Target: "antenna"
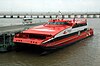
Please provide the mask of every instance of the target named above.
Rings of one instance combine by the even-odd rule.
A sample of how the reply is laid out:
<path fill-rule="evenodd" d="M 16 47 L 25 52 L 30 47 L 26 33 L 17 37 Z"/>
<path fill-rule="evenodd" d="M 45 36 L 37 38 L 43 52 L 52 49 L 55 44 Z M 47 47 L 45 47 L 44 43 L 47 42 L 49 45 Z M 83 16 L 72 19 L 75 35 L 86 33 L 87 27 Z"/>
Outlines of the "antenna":
<path fill-rule="evenodd" d="M 75 22 L 75 16 L 73 19 L 73 22 Z"/>
<path fill-rule="evenodd" d="M 61 11 L 59 11 L 59 15 L 62 15 Z"/>
<path fill-rule="evenodd" d="M 56 17 L 59 18 L 59 16 L 63 16 L 62 15 L 61 11 L 57 12 L 60 14 Z M 63 19 L 63 18 L 62 17 L 62 19 Z"/>

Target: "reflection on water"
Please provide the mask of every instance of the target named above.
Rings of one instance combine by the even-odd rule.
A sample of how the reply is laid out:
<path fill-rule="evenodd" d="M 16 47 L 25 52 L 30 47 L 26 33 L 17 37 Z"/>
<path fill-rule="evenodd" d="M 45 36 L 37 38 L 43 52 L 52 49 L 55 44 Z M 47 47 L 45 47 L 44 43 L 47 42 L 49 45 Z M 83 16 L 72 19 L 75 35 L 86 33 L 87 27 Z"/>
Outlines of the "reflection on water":
<path fill-rule="evenodd" d="M 100 43 L 99 45 L 100 41 L 99 42 L 100 38 L 100 26 L 99 28 L 100 23 L 100 19 L 88 19 L 88 23 L 90 27 L 94 28 L 95 33 L 94 36 L 90 37 L 78 42 L 73 45 L 67 47 L 59 50 L 55 52 L 45 56 L 40 56 L 36 53 L 34 51 L 32 52 L 26 51 L 16 52 L 14 51 L 6 53 L 0 53 L 0 66 L 100 66 Z"/>

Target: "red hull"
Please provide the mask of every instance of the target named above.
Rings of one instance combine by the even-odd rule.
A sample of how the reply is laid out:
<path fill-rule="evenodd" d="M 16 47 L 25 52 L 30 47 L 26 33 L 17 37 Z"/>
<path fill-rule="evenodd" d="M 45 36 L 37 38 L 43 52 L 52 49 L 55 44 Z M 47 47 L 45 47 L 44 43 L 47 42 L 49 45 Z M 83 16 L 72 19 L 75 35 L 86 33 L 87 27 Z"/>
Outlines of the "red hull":
<path fill-rule="evenodd" d="M 57 19 L 55 20 L 50 20 L 48 23 L 48 24 L 38 26 L 34 27 L 33 27 L 22 32 L 23 33 L 16 34 L 13 40 L 13 41 L 17 46 L 18 42 L 20 45 L 33 45 L 45 48 L 54 48 L 61 47 L 66 45 L 70 45 L 70 44 L 75 42 L 77 41 L 93 35 L 93 30 L 92 28 L 88 28 L 87 25 L 87 21 L 85 20 L 67 20 L 61 19 Z"/>
<path fill-rule="evenodd" d="M 67 46 L 68 45 L 70 45 L 75 42 L 88 37 L 93 35 L 93 29 L 90 29 L 86 31 L 80 33 L 80 35 L 76 34 L 66 38 L 59 40 L 58 40 L 44 44 L 38 45 L 33 44 L 19 43 L 20 42 L 16 43 L 15 41 L 16 46 L 18 43 L 20 47 L 22 45 L 27 45 L 25 46 L 29 45 L 33 45 L 34 47 L 34 45 L 38 47 L 42 47 L 44 49 L 55 49 Z"/>

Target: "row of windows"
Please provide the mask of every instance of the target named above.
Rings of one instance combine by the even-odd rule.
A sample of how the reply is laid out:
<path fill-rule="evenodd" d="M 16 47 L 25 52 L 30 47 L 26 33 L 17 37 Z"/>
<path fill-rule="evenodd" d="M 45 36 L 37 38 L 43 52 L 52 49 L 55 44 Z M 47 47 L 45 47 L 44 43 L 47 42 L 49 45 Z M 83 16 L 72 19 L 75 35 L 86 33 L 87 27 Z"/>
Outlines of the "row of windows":
<path fill-rule="evenodd" d="M 14 36 L 17 38 L 28 38 L 33 39 L 31 38 L 41 39 L 45 39 L 47 37 L 44 35 L 35 34 L 31 34 L 19 33 L 21 34 Z"/>
<path fill-rule="evenodd" d="M 54 25 L 68 25 L 68 23 L 66 22 L 50 22 L 47 24 Z"/>
<path fill-rule="evenodd" d="M 86 24 L 77 24 L 77 23 L 71 28 L 81 27 L 82 26 L 86 26 L 88 24 L 84 23 Z"/>

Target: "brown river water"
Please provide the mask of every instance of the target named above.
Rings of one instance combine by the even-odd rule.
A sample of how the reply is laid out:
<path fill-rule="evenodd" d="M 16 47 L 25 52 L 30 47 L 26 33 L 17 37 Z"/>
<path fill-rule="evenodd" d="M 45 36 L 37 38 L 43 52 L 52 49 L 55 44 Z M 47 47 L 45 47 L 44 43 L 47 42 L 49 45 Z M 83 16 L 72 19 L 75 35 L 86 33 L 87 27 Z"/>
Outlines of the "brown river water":
<path fill-rule="evenodd" d="M 36 53 L 33 51 L 34 52 L 30 51 L 32 52 L 28 51 L 21 51 L 19 52 L 13 51 L 5 53 L 0 53 L 0 66 L 100 66 L 100 19 L 98 18 L 93 18 L 95 19 L 90 18 L 89 20 L 88 18 L 88 24 L 90 28 L 91 26 L 94 30 L 94 36 L 87 38 L 78 42 L 73 45 L 69 46 L 54 52 L 44 56 L 41 56 Z"/>

